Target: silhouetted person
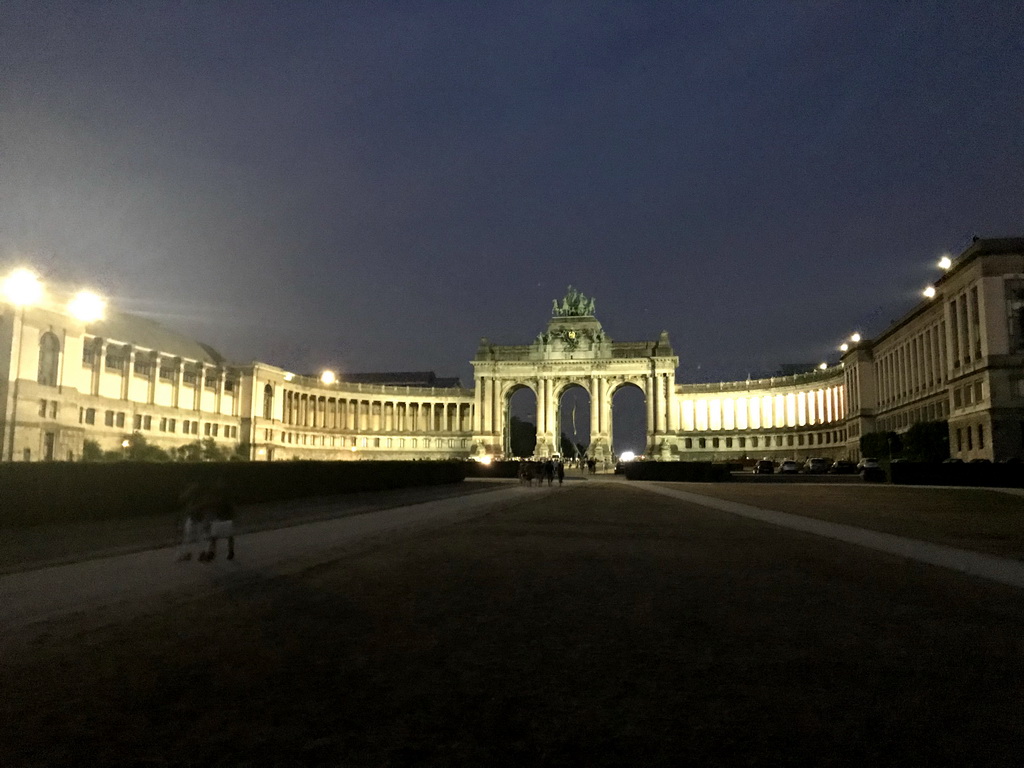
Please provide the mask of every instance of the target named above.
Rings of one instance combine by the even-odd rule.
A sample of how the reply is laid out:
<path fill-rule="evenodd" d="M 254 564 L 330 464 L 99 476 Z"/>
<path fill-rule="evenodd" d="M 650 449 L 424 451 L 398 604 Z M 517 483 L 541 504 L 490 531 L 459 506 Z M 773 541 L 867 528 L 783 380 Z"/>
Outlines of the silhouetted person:
<path fill-rule="evenodd" d="M 218 480 L 209 490 L 206 500 L 206 507 L 209 523 L 209 530 L 208 534 L 209 544 L 207 551 L 200 555 L 200 560 L 205 561 L 213 560 L 216 556 L 216 546 L 218 538 L 226 538 L 228 543 L 228 550 L 227 559 L 231 561 L 235 557 L 233 524 L 234 516 L 234 507 L 226 483 L 222 480 Z"/>
<path fill-rule="evenodd" d="M 565 475 L 565 468 L 563 462 L 559 461 L 556 468 L 557 476 L 560 487 L 563 483 Z"/>

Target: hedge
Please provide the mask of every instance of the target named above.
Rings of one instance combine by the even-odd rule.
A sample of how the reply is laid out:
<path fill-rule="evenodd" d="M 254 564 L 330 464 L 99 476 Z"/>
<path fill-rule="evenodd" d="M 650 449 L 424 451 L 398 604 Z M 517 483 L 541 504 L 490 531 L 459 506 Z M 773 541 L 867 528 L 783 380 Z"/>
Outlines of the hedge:
<path fill-rule="evenodd" d="M 465 462 L 383 461 L 330 462 L 322 461 L 267 462 L 154 463 L 146 462 L 84 463 L 0 463 L 0 527 L 151 516 L 177 512 L 181 491 L 192 482 L 224 481 L 237 504 L 461 482 L 466 476 Z"/>
<path fill-rule="evenodd" d="M 1008 463 L 927 463 L 896 461 L 890 465 L 891 482 L 895 484 L 994 487 L 1024 487 L 1024 465 Z"/>
<path fill-rule="evenodd" d="M 731 476 L 728 465 L 708 462 L 674 462 L 632 461 L 625 464 L 625 476 L 630 480 L 681 482 L 719 482 L 731 480 Z"/>
<path fill-rule="evenodd" d="M 475 461 L 471 461 L 467 463 L 467 476 L 475 478 L 514 478 L 518 477 L 518 473 L 521 462 L 517 460 L 503 460 L 501 461 L 493 461 L 487 464 Z"/>

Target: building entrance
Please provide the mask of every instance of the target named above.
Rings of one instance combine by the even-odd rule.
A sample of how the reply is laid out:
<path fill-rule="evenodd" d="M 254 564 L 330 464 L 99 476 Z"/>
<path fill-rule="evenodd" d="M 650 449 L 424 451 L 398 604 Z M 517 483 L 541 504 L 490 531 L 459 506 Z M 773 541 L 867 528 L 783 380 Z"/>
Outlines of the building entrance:
<path fill-rule="evenodd" d="M 664 331 L 657 341 L 617 342 L 608 337 L 595 315 L 595 302 L 570 286 L 561 303 L 555 300 L 546 328 L 530 345 L 494 345 L 482 338 L 474 359 L 475 399 L 472 454 L 476 455 L 506 456 L 510 398 L 519 388 L 528 387 L 536 394 L 536 456 L 547 456 L 561 452 L 561 425 L 559 406 L 563 393 L 576 386 L 589 394 L 590 408 L 588 454 L 606 465 L 611 462 L 612 393 L 629 383 L 643 390 L 646 406 L 646 454 L 668 451 L 667 438 L 678 433 L 677 414 L 671 406 L 675 389 L 675 372 L 679 362 Z"/>

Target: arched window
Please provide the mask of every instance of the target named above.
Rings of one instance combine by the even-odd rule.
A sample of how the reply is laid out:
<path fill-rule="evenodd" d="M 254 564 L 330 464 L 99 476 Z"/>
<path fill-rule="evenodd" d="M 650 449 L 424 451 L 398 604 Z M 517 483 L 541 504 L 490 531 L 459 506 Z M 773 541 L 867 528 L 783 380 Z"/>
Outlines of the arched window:
<path fill-rule="evenodd" d="M 38 383 L 47 386 L 56 386 L 57 383 L 60 343 L 56 335 L 51 332 L 47 332 L 41 337 L 39 345 L 39 354 Z"/>
<path fill-rule="evenodd" d="M 263 412 L 263 418 L 268 419 L 273 419 L 273 387 L 268 383 L 264 389 Z"/>

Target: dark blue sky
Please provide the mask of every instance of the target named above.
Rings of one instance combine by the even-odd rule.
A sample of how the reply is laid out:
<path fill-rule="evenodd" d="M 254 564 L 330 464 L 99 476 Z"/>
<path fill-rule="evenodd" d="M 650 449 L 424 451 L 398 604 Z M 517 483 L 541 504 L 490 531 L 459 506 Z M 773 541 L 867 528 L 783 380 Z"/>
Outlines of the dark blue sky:
<path fill-rule="evenodd" d="M 465 377 L 480 335 L 501 343 L 528 343 L 543 329 L 553 300 L 571 283 L 597 299 L 598 316 L 614 340 L 647 340 L 667 328 L 681 359 L 680 380 L 707 381 L 770 373 L 782 362 L 821 361 L 852 330 L 874 334 L 913 305 L 943 251 L 959 252 L 972 236 L 1024 235 L 1024 5 L 1017 3 L 679 3 L 3 3 L 0 12 L 0 266 L 27 260 L 52 278 L 88 281 L 124 310 L 148 313 L 217 346 L 234 360 L 261 359 L 302 370 L 331 365 L 344 370 L 432 369 Z"/>

